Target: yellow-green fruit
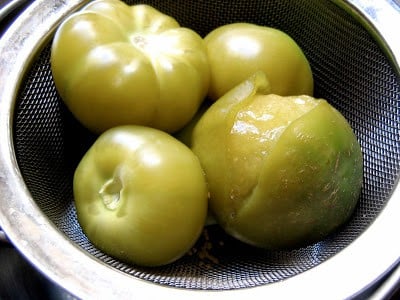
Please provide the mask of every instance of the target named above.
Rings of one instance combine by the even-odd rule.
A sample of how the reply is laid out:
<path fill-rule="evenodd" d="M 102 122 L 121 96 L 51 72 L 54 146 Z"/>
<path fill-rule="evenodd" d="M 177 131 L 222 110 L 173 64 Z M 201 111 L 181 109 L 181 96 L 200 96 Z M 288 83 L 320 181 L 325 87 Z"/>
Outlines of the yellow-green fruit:
<path fill-rule="evenodd" d="M 198 159 L 189 148 L 165 132 L 145 126 L 127 125 L 112 128 L 101 134 L 80 161 L 75 172 L 73 182 L 74 201 L 79 223 L 89 240 L 99 249 L 111 256 L 127 263 L 145 266 L 159 266 L 171 263 L 182 257 L 195 244 L 201 233 L 206 221 L 208 192 L 204 174 Z"/>
<path fill-rule="evenodd" d="M 234 23 L 221 26 L 210 32 L 204 39 L 206 45 L 211 77 L 208 94 L 211 99 L 216 100 L 257 71 L 263 71 L 267 76 L 271 86 L 271 93 L 284 96 L 295 95 L 313 95 L 313 77 L 311 68 L 306 56 L 295 40 L 283 31 L 269 27 L 246 23 Z"/>
<path fill-rule="evenodd" d="M 334 231 L 348 220 L 357 204 L 362 183 L 363 169 L 361 148 L 350 126 L 344 117 L 326 101 L 308 96 L 290 96 L 284 97 L 271 94 L 262 94 L 269 89 L 264 73 L 258 73 L 229 92 L 211 106 L 197 124 L 193 132 L 192 149 L 199 158 L 206 175 L 210 192 L 210 208 L 225 231 L 242 241 L 256 246 L 271 249 L 298 247 L 321 239 Z"/>
<path fill-rule="evenodd" d="M 170 133 L 177 132 L 191 120 L 207 93 L 209 84 L 209 65 L 203 38 L 191 29 L 180 26 L 176 20 L 151 6 L 143 4 L 129 5 L 119 0 L 96 0 L 89 3 L 81 10 L 72 14 L 61 23 L 54 36 L 51 49 L 51 69 L 55 85 L 60 96 L 73 115 L 88 129 L 98 134 L 116 126 L 132 124 L 156 128 Z"/>

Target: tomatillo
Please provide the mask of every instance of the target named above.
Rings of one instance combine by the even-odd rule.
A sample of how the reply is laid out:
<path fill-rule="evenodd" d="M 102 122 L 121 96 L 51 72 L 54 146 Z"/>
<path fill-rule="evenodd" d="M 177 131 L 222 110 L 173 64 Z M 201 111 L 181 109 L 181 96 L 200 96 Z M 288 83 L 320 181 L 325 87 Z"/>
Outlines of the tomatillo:
<path fill-rule="evenodd" d="M 245 243 L 268 249 L 287 249 L 306 245 L 320 240 L 335 231 L 349 219 L 357 205 L 363 178 L 363 165 L 361 148 L 351 127 L 344 117 L 326 101 L 308 96 L 280 96 L 269 93 L 269 85 L 264 74 L 259 72 L 230 91 L 212 105 L 200 119 L 194 129 L 192 139 L 192 149 L 199 158 L 205 172 L 210 192 L 210 208 L 225 231 Z"/>
<path fill-rule="evenodd" d="M 182 128 L 194 115 L 207 93 L 209 84 L 209 66 L 204 41 L 195 31 L 180 26 L 175 19 L 160 12 L 152 6 L 141 4 L 130 6 L 119 0 L 97 0 L 90 3 L 81 10 L 71 15 L 61 23 L 55 34 L 51 49 L 51 69 L 56 87 L 61 97 L 74 116 L 86 127 L 97 134 L 114 126 L 130 124 L 143 125 L 160 129 L 169 132 L 174 132 Z"/>
<path fill-rule="evenodd" d="M 75 171 L 73 182 L 73 188 L 77 217 L 83 231 L 94 245 L 104 252 L 124 262 L 145 266 L 158 266 L 173 262 L 181 257 L 194 245 L 201 233 L 206 219 L 208 207 L 207 200 L 208 192 L 204 174 L 198 159 L 187 146 L 163 131 L 143 126 L 128 125 L 113 128 L 101 134 L 81 160 Z"/>
<path fill-rule="evenodd" d="M 216 100 L 222 96 L 231 89 L 245 80 L 257 71 L 262 71 L 266 74 L 271 86 L 270 92 L 276 94 L 284 96 L 293 95 L 313 95 L 313 77 L 311 68 L 307 58 L 297 43 L 289 35 L 282 31 L 274 28 L 247 23 L 234 23 L 221 26 L 213 30 L 204 38 L 208 54 L 211 74 L 209 93 L 211 99 Z"/>

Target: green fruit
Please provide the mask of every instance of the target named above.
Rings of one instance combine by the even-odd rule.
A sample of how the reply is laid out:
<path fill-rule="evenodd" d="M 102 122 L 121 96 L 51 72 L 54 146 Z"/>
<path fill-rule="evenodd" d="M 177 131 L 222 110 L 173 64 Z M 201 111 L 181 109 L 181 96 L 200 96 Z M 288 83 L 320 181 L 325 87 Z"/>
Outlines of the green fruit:
<path fill-rule="evenodd" d="M 199 158 L 206 175 L 210 192 L 210 208 L 225 231 L 240 240 L 255 246 L 271 249 L 291 248 L 305 245 L 320 240 L 336 230 L 349 219 L 358 201 L 362 183 L 363 169 L 361 148 L 350 126 L 344 117 L 326 101 L 308 96 L 290 96 L 284 97 L 272 94 L 266 94 L 269 88 L 264 73 L 258 73 L 226 94 L 211 106 L 196 125 L 193 134 L 193 150 Z"/>
<path fill-rule="evenodd" d="M 153 128 L 134 125 L 127 125 L 112 128 L 102 133 L 83 157 L 76 169 L 73 184 L 74 198 L 78 221 L 89 240 L 99 249 L 111 256 L 124 262 L 144 266 L 159 266 L 171 263 L 182 257 L 195 244 L 201 233 L 206 220 L 208 191 L 203 171 L 198 159 L 189 148 L 168 134 Z"/>
<path fill-rule="evenodd" d="M 247 23 L 231 23 L 215 28 L 204 39 L 207 52 L 210 70 L 210 83 L 208 94 L 211 99 L 216 100 L 257 71 L 263 71 L 268 77 L 271 87 L 271 92 L 282 96 L 301 95 L 313 95 L 313 74 L 307 58 L 295 40 L 286 33 L 275 28 Z"/>

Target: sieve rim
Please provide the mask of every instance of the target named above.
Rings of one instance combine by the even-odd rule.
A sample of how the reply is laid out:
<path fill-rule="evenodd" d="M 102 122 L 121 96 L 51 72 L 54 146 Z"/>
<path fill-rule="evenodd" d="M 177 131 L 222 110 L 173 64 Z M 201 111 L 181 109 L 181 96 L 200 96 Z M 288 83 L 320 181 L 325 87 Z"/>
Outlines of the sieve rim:
<path fill-rule="evenodd" d="M 348 12 L 363 25 L 370 34 L 374 37 L 375 41 L 379 44 L 383 51 L 388 57 L 392 65 L 398 76 L 400 76 L 400 40 L 396 35 L 393 29 L 396 25 L 392 25 L 398 22 L 394 22 L 400 12 L 400 6 L 392 0 L 381 1 L 378 3 L 372 0 L 353 0 L 349 1 L 337 0 L 330 0 Z"/>
<path fill-rule="evenodd" d="M 378 280 L 399 262 L 400 241 L 389 237 L 396 236 L 396 228 L 400 228 L 400 220 L 394 212 L 400 211 L 400 189 L 397 182 L 390 200 L 370 227 L 352 243 L 342 251 L 316 267 L 291 278 L 264 286 L 223 291 L 210 291 L 188 290 L 163 286 L 130 276 L 99 261 L 82 251 L 65 237 L 46 217 L 37 206 L 31 196 L 19 170 L 15 155 L 12 135 L 13 113 L 16 96 L 23 76 L 35 54 L 47 40 L 59 22 L 71 12 L 88 2 L 87 0 L 54 1 L 38 0 L 29 6 L 4 35 L 0 43 L 0 124 L 0 198 L 2 202 L 0 209 L 0 224 L 8 238 L 27 259 L 50 279 L 80 298 L 90 298 L 94 297 L 126 299 L 137 293 L 153 297 L 161 296 L 166 299 L 188 299 L 220 298 L 239 299 L 246 297 L 257 299 L 268 297 L 288 298 L 294 295 L 301 298 L 323 298 L 342 299 L 357 294 Z M 353 0 L 348 2 L 331 0 L 353 15 L 363 19 L 367 27 L 379 41 L 399 74 L 400 56 L 400 46 L 387 29 L 388 23 L 394 28 L 400 21 L 392 18 L 396 12 L 392 1 L 382 1 L 378 3 L 367 0 Z M 375 7 L 379 14 L 372 14 Z M 376 258 L 375 253 L 382 253 Z M 368 266 L 364 265 L 367 257 Z"/>

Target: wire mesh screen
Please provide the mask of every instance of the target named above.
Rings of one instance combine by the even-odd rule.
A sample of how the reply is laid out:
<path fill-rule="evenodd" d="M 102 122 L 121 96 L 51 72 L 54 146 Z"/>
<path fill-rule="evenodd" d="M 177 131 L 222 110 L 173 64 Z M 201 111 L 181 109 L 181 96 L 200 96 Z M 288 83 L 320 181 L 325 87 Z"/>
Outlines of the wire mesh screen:
<path fill-rule="evenodd" d="M 376 42 L 363 27 L 346 12 L 328 0 L 274 0 L 254 1 L 250 0 L 218 1 L 171 1 L 147 1 L 163 12 L 175 17 L 182 26 L 190 27 L 203 36 L 219 25 L 236 22 L 248 22 L 275 27 L 287 32 L 300 46 L 311 63 L 315 82 L 315 96 L 325 98 L 345 116 L 352 126 L 361 144 L 364 157 L 364 183 L 359 204 L 352 219 L 336 233 L 318 243 L 290 251 L 266 251 L 245 245 L 229 237 L 216 225 L 206 227 L 200 239 L 192 250 L 175 263 L 163 267 L 147 268 L 124 264 L 97 250 L 83 234 L 77 221 L 72 194 L 72 176 L 77 163 L 96 137 L 80 125 L 64 106 L 56 90 L 52 79 L 49 61 L 51 40 L 38 52 L 21 85 L 14 112 L 14 142 L 18 163 L 26 183 L 37 205 L 65 236 L 98 259 L 119 270 L 140 278 L 170 286 L 198 289 L 230 289 L 248 287 L 271 283 L 294 276 L 314 267 L 342 250 L 361 234 L 377 216 L 389 198 L 399 174 L 400 157 L 399 132 L 400 87 L 399 80 L 390 63 Z"/>

